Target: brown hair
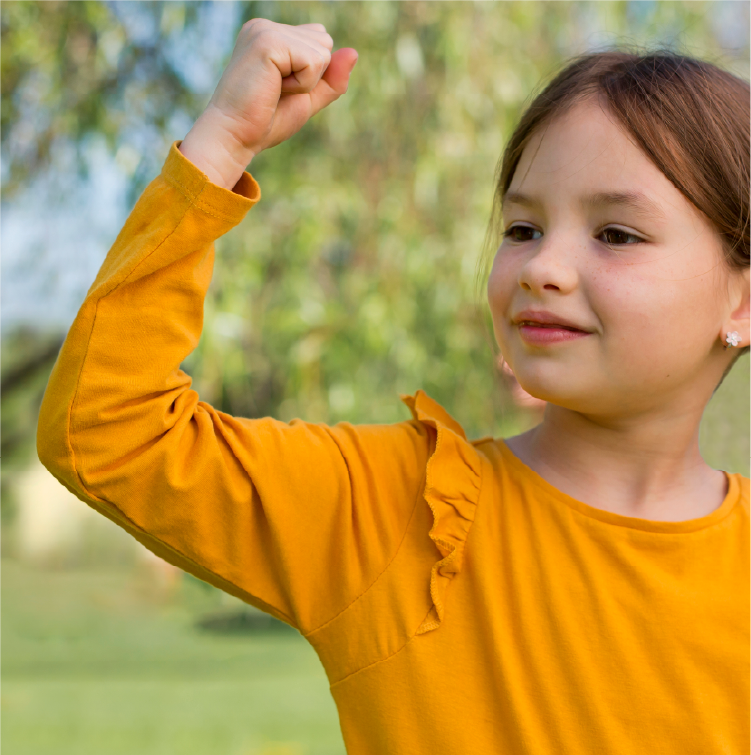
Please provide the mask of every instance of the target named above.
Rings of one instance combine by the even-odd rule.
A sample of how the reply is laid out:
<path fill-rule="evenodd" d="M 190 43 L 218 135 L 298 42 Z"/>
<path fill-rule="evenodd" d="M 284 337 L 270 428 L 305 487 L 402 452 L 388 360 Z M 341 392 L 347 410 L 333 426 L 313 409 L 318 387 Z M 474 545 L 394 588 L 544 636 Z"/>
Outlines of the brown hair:
<path fill-rule="evenodd" d="M 527 107 L 511 137 L 497 166 L 493 210 L 486 239 L 495 250 L 499 238 L 502 199 L 509 187 L 524 148 L 535 131 L 582 100 L 595 96 L 610 110 L 645 153 L 678 190 L 713 223 L 721 237 L 727 262 L 733 271 L 749 267 L 749 230 L 750 92 L 749 83 L 710 63 L 664 50 L 637 53 L 619 49 L 581 55 L 571 59 Z"/>

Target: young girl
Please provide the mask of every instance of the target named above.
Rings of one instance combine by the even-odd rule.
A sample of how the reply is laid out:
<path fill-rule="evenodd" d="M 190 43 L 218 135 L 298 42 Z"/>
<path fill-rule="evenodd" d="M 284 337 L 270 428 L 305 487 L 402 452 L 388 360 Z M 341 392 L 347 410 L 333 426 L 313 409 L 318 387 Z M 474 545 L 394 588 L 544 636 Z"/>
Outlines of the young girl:
<path fill-rule="evenodd" d="M 345 93 L 357 54 L 349 47 L 332 53 L 333 41 L 321 24 L 290 26 L 255 18 L 242 27 L 233 55 L 205 112 L 182 141 L 174 142 L 160 175 L 145 190 L 107 256 L 60 353 L 40 413 L 38 456 L 66 487 L 164 559 L 296 627 L 315 648 L 328 675 L 348 752 L 359 755 L 474 755 L 578 753 L 714 755 L 749 752 L 749 480 L 707 467 L 698 450 L 698 428 L 704 407 L 739 353 L 749 346 L 749 85 L 707 63 L 672 55 L 592 54 L 574 60 L 529 106 L 506 149 L 496 191 L 504 232 L 487 285 L 496 338 L 522 388 L 549 403 L 542 424 L 517 438 L 468 441 L 460 425 L 422 391 L 403 398 L 414 419 L 391 425 L 333 425 L 229 417 L 199 400 L 180 364 L 198 343 L 217 239 L 238 223 L 260 198 L 260 187 L 245 169 L 257 153 L 290 137 L 315 113 Z"/>

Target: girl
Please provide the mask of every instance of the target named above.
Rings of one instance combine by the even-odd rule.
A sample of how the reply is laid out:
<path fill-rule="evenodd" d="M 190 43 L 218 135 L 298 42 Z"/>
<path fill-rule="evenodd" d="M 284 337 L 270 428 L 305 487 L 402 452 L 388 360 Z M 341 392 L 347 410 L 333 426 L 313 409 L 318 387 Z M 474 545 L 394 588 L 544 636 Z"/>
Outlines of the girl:
<path fill-rule="evenodd" d="M 698 453 L 698 423 L 713 391 L 749 339 L 749 85 L 707 63 L 668 54 L 600 53 L 575 59 L 529 106 L 504 153 L 496 196 L 504 234 L 487 285 L 497 342 L 523 389 L 548 403 L 542 424 L 517 438 L 468 441 L 460 425 L 422 391 L 403 397 L 414 419 L 392 425 L 329 425 L 231 417 L 200 401 L 179 365 L 198 343 L 216 239 L 240 222 L 260 197 L 260 187 L 245 169 L 257 153 L 290 137 L 315 113 L 345 93 L 357 52 L 338 49 L 320 23 L 291 26 L 254 18 L 242 27 L 233 55 L 205 112 L 182 141 L 174 142 L 161 171 L 143 193 L 105 260 L 61 351 L 42 405 L 38 437 L 39 457 L 64 485 L 164 559 L 296 627 L 315 648 L 328 675 L 348 752 L 359 755 L 426 754 L 676 753 L 706 755 L 749 751 L 749 480 L 709 468 Z"/>

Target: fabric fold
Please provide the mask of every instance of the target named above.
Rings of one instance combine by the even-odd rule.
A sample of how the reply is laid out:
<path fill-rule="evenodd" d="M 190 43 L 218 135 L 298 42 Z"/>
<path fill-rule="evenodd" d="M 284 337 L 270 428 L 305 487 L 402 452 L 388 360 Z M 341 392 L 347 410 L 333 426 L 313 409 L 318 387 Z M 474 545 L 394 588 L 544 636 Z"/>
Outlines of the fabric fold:
<path fill-rule="evenodd" d="M 437 628 L 443 621 L 447 589 L 453 577 L 461 571 L 466 540 L 474 519 L 481 488 L 482 465 L 478 453 L 468 440 L 461 426 L 441 406 L 420 389 L 412 396 L 403 394 L 400 399 L 409 407 L 414 419 L 422 423 L 433 437 L 434 447 L 427 464 L 424 497 L 432 512 L 434 523 L 429 533 L 442 557 L 431 567 L 430 590 L 433 606 L 415 634 L 421 634 Z"/>

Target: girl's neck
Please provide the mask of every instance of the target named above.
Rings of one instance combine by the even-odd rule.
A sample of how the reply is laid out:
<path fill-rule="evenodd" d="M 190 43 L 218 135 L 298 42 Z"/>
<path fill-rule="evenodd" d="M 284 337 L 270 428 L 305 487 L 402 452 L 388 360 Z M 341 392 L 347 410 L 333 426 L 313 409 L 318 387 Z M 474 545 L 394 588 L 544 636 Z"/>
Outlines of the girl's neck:
<path fill-rule="evenodd" d="M 702 407 L 693 411 L 684 404 L 680 410 L 672 411 L 666 408 L 649 416 L 630 417 L 605 420 L 591 417 L 554 405 L 547 405 L 543 422 L 528 432 L 505 441 L 512 452 L 523 462 L 551 484 L 568 495 L 591 506 L 625 516 L 662 521 L 682 521 L 706 516 L 720 506 L 727 492 L 727 481 L 724 474 L 709 467 L 699 453 L 698 430 Z"/>

